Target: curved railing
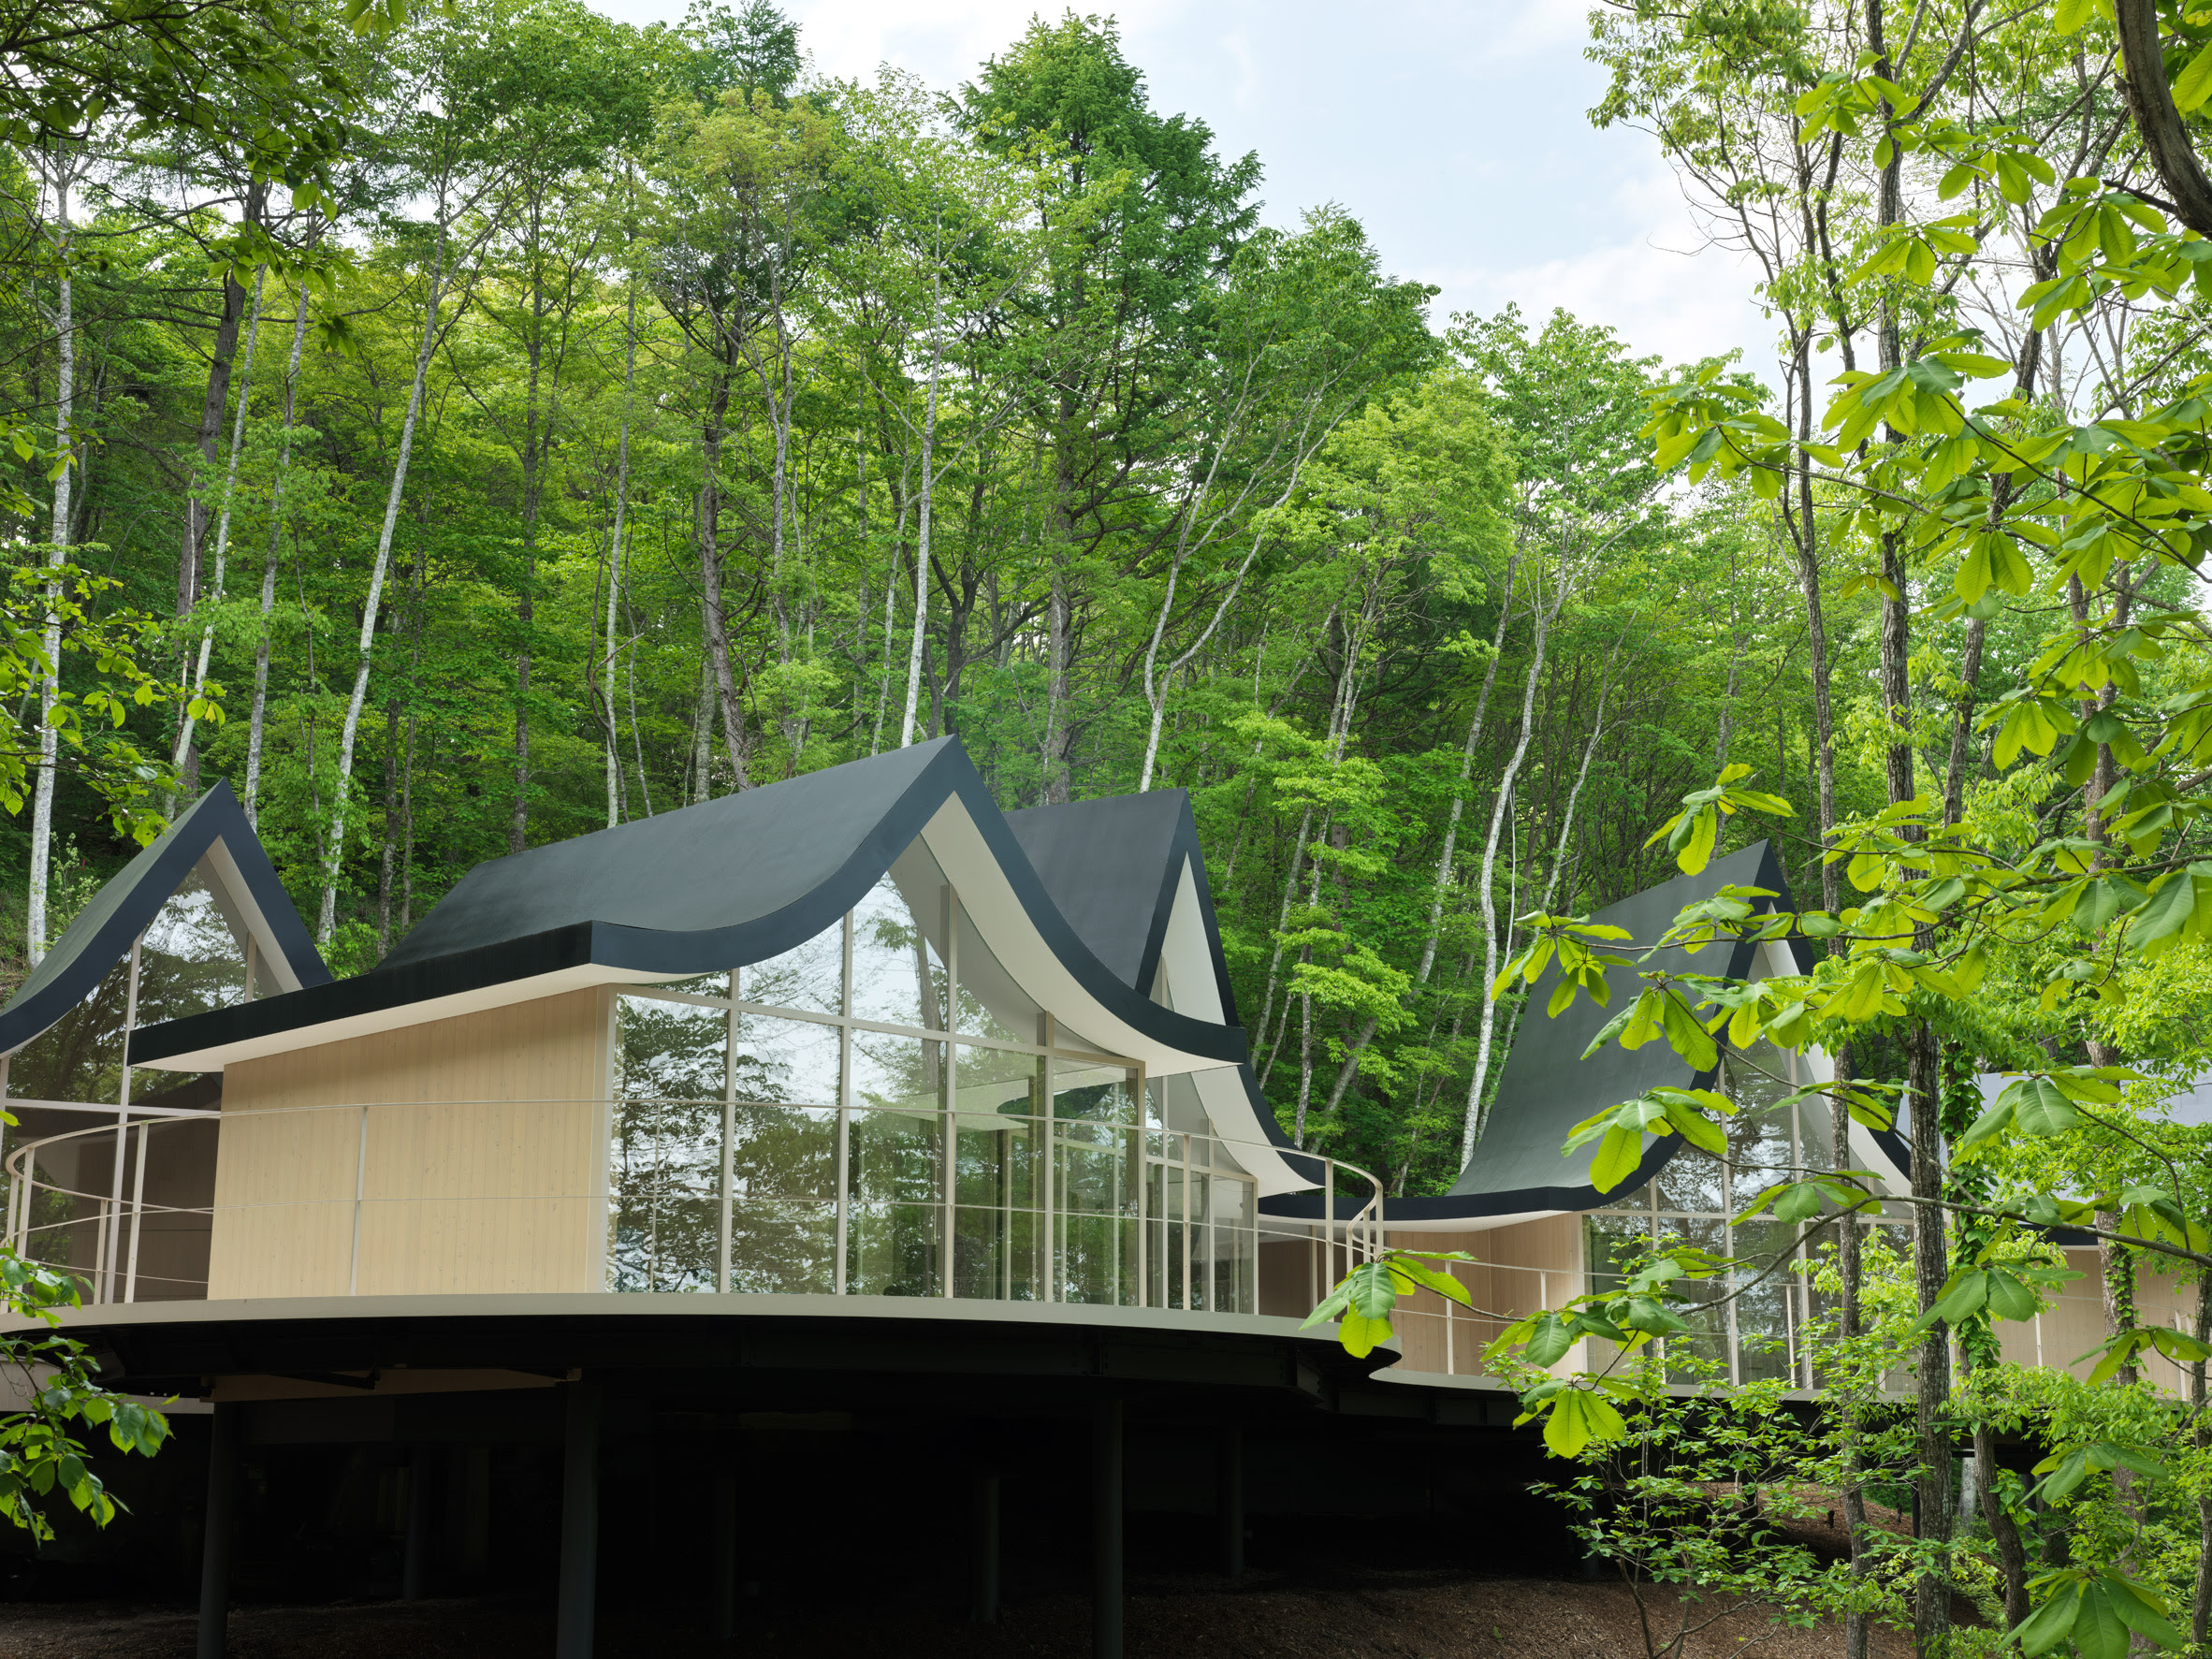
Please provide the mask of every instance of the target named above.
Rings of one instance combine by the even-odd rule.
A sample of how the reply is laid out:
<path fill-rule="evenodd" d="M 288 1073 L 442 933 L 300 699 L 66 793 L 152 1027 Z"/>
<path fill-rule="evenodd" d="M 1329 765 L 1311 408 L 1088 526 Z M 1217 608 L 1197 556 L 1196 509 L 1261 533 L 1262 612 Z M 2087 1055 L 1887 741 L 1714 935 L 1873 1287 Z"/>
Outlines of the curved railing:
<path fill-rule="evenodd" d="M 1238 1155 L 1277 1150 L 1231 1137 L 1090 1117 L 917 1103 L 834 1107 L 664 1099 L 370 1102 L 150 1115 L 44 1136 L 6 1155 L 5 1237 L 19 1253 L 78 1274 L 89 1302 L 119 1303 L 248 1296 L 565 1291 L 787 1291 L 1120 1305 L 1228 1313 L 1259 1312 L 1257 1191 Z M 1380 1183 L 1358 1167 L 1314 1153 L 1328 1193 L 1319 1244 L 1328 1281 L 1383 1249 Z"/>

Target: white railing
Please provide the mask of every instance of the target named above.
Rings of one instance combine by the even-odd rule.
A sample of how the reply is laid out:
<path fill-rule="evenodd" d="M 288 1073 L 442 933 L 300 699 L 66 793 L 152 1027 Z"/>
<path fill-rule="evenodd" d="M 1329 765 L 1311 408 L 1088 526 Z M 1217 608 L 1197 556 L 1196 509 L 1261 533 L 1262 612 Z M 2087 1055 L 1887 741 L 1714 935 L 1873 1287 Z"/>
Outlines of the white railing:
<path fill-rule="evenodd" d="M 928 1103 L 835 1107 L 702 1101 L 566 1100 L 354 1102 L 140 1117 L 41 1137 L 6 1154 L 5 1238 L 21 1254 L 78 1274 L 89 1302 L 124 1303 L 238 1296 L 566 1290 L 820 1291 L 1257 1312 L 1259 1229 L 1255 1186 L 1236 1155 L 1278 1150 L 1212 1134 L 1045 1112 L 1017 1114 Z M 1381 1252 L 1381 1185 L 1357 1167 L 1311 1154 L 1324 1177 L 1325 1254 L 1335 1274 Z"/>

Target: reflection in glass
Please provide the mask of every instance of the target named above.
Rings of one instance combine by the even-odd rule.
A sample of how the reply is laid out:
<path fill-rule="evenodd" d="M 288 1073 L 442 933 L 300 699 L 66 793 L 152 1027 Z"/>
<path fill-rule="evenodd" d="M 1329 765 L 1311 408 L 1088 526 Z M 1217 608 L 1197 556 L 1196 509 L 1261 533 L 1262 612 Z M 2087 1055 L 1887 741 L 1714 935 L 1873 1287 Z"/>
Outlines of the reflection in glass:
<path fill-rule="evenodd" d="M 1681 1381 L 1710 1374 L 1727 1378 L 1730 1363 L 1726 1306 L 1721 1300 L 1728 1288 L 1725 1274 L 1710 1279 L 1686 1279 L 1676 1282 L 1687 1300 L 1677 1304 L 1676 1311 L 1690 1322 L 1693 1331 L 1669 1335 L 1665 1341 L 1669 1380 Z M 1732 1243 L 1725 1220 L 1706 1217 L 1668 1218 L 1660 1219 L 1657 1227 L 1662 1240 L 1672 1238 L 1724 1257 L 1729 1254 Z"/>
<path fill-rule="evenodd" d="M 12 1098 L 89 1102 L 114 1102 L 120 1099 L 131 963 L 126 956 L 106 974 L 95 990 L 45 1031 L 13 1052 L 8 1065 L 7 1092 Z"/>
<path fill-rule="evenodd" d="M 944 1210 L 939 1205 L 856 1200 L 851 1204 L 848 1235 L 847 1293 L 855 1295 L 927 1296 L 942 1294 L 939 1273 Z"/>
<path fill-rule="evenodd" d="M 835 1201 L 799 1202 L 747 1198 L 734 1205 L 732 1219 L 732 1290 L 738 1293 L 829 1294 L 835 1290 L 837 1213 Z"/>
<path fill-rule="evenodd" d="M 196 868 L 163 907 L 142 936 L 137 1023 L 145 1026 L 235 1005 L 245 1000 L 246 965 L 240 934 L 222 911 L 217 896 Z"/>
<path fill-rule="evenodd" d="M 1678 1146 L 1661 1170 L 1654 1185 L 1659 1211 L 1702 1213 L 1718 1215 L 1723 1214 L 1725 1170 L 1721 1160 L 1696 1147 L 1685 1143 Z"/>
<path fill-rule="evenodd" d="M 941 872 L 918 838 L 852 910 L 852 1015 L 858 1019 L 932 1029 L 946 1028 L 946 988 L 943 952 L 947 892 Z"/>
<path fill-rule="evenodd" d="M 737 989 L 740 999 L 759 1004 L 832 1014 L 842 1013 L 843 974 L 843 922 L 842 918 L 835 924 L 787 953 L 740 969 Z"/>
<path fill-rule="evenodd" d="M 990 1040 L 1035 1045 L 1042 1042 L 1042 1010 L 1012 979 L 976 930 L 964 906 L 956 910 L 958 988 L 958 1031 Z"/>
<path fill-rule="evenodd" d="M 738 1102 L 732 1109 L 732 1192 L 737 1199 L 795 1199 L 834 1201 L 837 1195 L 837 1113 L 834 1108 Z"/>
<path fill-rule="evenodd" d="M 945 1049 L 943 1041 L 856 1029 L 851 1032 L 851 1098 L 855 1106 L 892 1108 L 935 1115 L 941 1108 Z"/>
<path fill-rule="evenodd" d="M 835 1107 L 839 1102 L 840 1033 L 837 1026 L 765 1016 L 741 1011 L 736 1014 L 731 1065 L 733 1094 L 738 1099 Z"/>
<path fill-rule="evenodd" d="M 643 1291 L 711 1290 L 717 1281 L 721 1223 L 720 1175 L 725 1061 L 731 1015 L 723 1010 L 624 995 L 618 998 L 617 1083 L 609 1175 L 612 1199 L 607 1277 L 611 1289 Z"/>
<path fill-rule="evenodd" d="M 720 1099 L 724 1093 L 725 1061 L 731 1015 L 721 1009 L 626 995 L 618 997 L 616 1087 L 619 1097 L 640 1099 Z"/>

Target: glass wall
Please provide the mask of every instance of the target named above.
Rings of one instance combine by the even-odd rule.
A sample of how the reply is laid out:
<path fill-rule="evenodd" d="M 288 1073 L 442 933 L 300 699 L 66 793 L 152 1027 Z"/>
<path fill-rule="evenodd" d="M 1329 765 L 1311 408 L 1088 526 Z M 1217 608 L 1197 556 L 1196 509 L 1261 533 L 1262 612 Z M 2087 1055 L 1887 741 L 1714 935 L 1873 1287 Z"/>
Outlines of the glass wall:
<path fill-rule="evenodd" d="M 1256 1305 L 1255 1186 L 1209 1130 L 1188 1078 L 1144 1081 L 1141 1068 L 1059 1026 L 1000 966 L 919 840 L 839 924 L 780 958 L 618 995 L 606 1281 L 610 1290 L 792 1292 L 967 1298 L 1250 1312 Z"/>
<path fill-rule="evenodd" d="M 115 1132 L 64 1140 L 37 1154 L 36 1186 L 20 1201 L 10 1193 L 8 1214 L 36 1259 L 78 1270 L 93 1301 L 185 1299 L 204 1293 L 213 1171 L 214 1125 L 189 1117 L 219 1104 L 221 1078 L 131 1070 L 123 1063 L 130 1030 L 236 1004 L 277 988 L 248 931 L 206 876 L 196 866 L 126 953 L 81 1001 L 0 1062 L 0 1082 L 18 1122 L 5 1129 L 4 1151 L 112 1120 Z"/>
<path fill-rule="evenodd" d="M 1789 1260 L 1797 1229 L 1775 1221 L 1768 1212 L 1739 1227 L 1735 1219 L 1764 1190 L 1778 1182 L 1832 1167 L 1830 1117 L 1824 1102 L 1785 1099 L 1811 1077 L 1800 1055 L 1762 1041 L 1750 1051 L 1723 1057 L 1721 1087 L 1738 1108 L 1727 1126 L 1728 1154 L 1721 1158 L 1686 1145 L 1678 1148 L 1653 1182 L 1585 1218 L 1587 1259 L 1594 1291 L 1618 1286 L 1621 1271 L 1638 1250 L 1652 1240 L 1680 1239 L 1732 1259 L 1731 1273 L 1692 1287 L 1705 1298 L 1695 1332 L 1666 1339 L 1667 1357 L 1699 1362 L 1682 1366 L 1684 1374 L 1707 1371 L 1739 1382 L 1772 1377 L 1812 1386 L 1803 1328 L 1819 1309 L 1798 1260 Z"/>

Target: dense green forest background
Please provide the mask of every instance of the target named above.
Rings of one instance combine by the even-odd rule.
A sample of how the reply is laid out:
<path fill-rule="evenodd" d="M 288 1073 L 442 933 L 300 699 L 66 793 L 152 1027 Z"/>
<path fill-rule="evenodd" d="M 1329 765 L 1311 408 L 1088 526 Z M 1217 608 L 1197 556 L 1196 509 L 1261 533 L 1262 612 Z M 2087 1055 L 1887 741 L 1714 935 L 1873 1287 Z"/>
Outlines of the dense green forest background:
<path fill-rule="evenodd" d="M 1006 808 L 1170 786 L 1192 793 L 1257 1070 L 1286 1128 L 1413 1192 L 1449 1183 L 1521 1011 L 1478 994 L 1514 947 L 1512 917 L 1603 906 L 1672 872 L 1648 832 L 1726 761 L 1748 762 L 1815 827 L 1812 684 L 1797 560 L 1774 510 L 1740 485 L 1689 488 L 1652 467 L 1645 395 L 1677 370 L 1570 314 L 1441 317 L 1362 233 L 1356 204 L 1309 204 L 1292 230 L 1262 224 L 1263 158 L 1220 155 L 1201 115 L 1157 110 L 1108 19 L 1041 19 L 959 88 L 814 79 L 794 27 L 764 3 L 635 31 L 566 0 L 460 5 L 340 44 L 345 97 L 217 64 L 216 113 L 197 127 L 106 118 L 0 152 L 0 226 L 18 280 L 0 289 L 0 401 L 74 464 L 21 459 L 13 560 L 29 575 L 57 547 L 109 588 L 87 606 L 158 618 L 137 661 L 215 706 L 190 721 L 177 694 L 133 706 L 117 735 L 141 815 L 230 779 L 338 972 L 369 968 L 476 861 L 945 734 L 957 734 Z M 1837 695 L 1839 811 L 1883 799 L 1871 595 L 1829 597 L 1822 627 Z M 135 849 L 114 822 L 114 754 L 101 786 L 61 767 L 45 938 Z M 0 823 L 19 976 L 39 833 L 28 808 Z M 294 193 L 265 166 L 270 133 L 315 132 L 314 187 Z M 1807 829 L 1783 857 L 1817 892 Z M 64 689 L 101 670 L 71 655 Z"/>

